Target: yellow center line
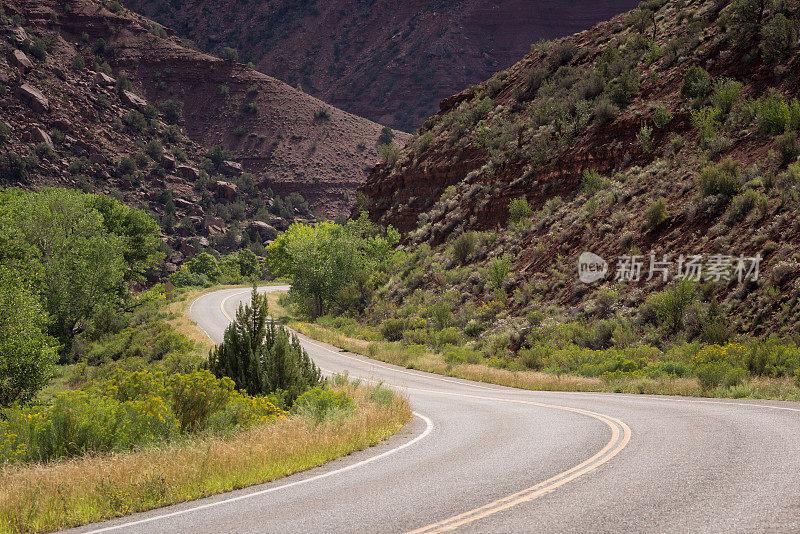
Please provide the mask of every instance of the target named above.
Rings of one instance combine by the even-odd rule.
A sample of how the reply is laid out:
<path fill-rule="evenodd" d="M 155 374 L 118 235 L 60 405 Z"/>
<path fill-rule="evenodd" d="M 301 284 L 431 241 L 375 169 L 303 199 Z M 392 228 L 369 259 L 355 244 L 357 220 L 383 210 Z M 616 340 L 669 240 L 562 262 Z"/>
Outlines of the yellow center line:
<path fill-rule="evenodd" d="M 534 485 L 476 508 L 435 523 L 430 524 L 409 532 L 408 534 L 437 533 L 449 531 L 509 509 L 513 507 L 539 498 L 572 481 L 593 471 L 613 458 L 628 445 L 632 434 L 627 424 L 617 418 L 583 409 L 525 400 L 483 396 L 461 393 L 456 393 L 386 384 L 392 386 L 411 391 L 449 396 L 528 405 L 570 412 L 590 417 L 607 424 L 611 431 L 611 438 L 601 450 L 579 464 L 573 467 Z M 233 320 L 223 307 L 233 297 L 247 292 L 231 294 L 221 302 L 220 307 L 226 318 Z M 318 346 L 339 356 L 344 356 L 319 345 Z"/>

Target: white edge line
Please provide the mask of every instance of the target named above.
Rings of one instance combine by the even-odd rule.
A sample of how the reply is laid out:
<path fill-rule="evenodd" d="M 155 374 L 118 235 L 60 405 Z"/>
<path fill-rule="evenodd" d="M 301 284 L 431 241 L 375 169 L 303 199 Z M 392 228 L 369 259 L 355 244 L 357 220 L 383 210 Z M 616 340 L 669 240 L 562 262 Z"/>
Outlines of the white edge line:
<path fill-rule="evenodd" d="M 424 431 L 413 439 L 395 448 L 377 455 L 339 469 L 320 474 L 309 478 L 254 492 L 177 511 L 170 513 L 121 524 L 88 531 L 87 534 L 93 534 L 126 528 L 150 522 L 169 518 L 255 497 L 322 479 L 354 469 L 396 453 L 413 445 L 428 436 L 435 426 L 427 416 L 413 411 L 413 415 L 423 420 L 427 426 Z"/>

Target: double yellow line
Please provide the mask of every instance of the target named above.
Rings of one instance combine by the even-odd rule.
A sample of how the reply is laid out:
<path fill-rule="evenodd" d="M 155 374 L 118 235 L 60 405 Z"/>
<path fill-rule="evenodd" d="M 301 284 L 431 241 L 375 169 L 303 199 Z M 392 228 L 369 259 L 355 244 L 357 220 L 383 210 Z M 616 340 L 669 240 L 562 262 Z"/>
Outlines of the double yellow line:
<path fill-rule="evenodd" d="M 590 417 L 602 422 L 611 429 L 611 438 L 601 450 L 581 463 L 546 480 L 527 488 L 464 513 L 416 529 L 406 534 L 430 534 L 450 531 L 509 509 L 520 504 L 535 500 L 576 479 L 593 471 L 613 458 L 626 447 L 631 438 L 631 431 L 627 424 L 616 418 L 595 412 L 576 408 L 524 400 L 455 393 L 416 388 L 402 387 L 402 389 L 433 394 L 528 405 L 570 412 Z M 232 298 L 243 293 L 239 293 L 228 296 L 219 304 L 223 314 L 230 320 L 232 319 L 223 307 Z"/>
<path fill-rule="evenodd" d="M 610 427 L 612 435 L 608 443 L 594 455 L 581 463 L 540 483 L 474 509 L 438 522 L 411 531 L 407 534 L 437 533 L 449 531 L 509 509 L 520 504 L 532 501 L 549 493 L 569 482 L 589 473 L 609 461 L 626 447 L 631 438 L 631 430 L 623 421 L 606 415 L 581 409 L 523 400 L 510 399 L 416 389 L 418 391 L 486 400 L 530 405 L 575 413 L 591 417 L 604 423 Z"/>

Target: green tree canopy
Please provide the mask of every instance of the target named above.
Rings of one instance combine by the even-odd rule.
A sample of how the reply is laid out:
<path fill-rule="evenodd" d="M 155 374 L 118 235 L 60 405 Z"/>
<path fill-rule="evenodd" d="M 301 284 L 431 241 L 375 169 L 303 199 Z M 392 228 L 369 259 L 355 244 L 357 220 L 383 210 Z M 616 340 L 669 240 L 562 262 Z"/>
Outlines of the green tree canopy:
<path fill-rule="evenodd" d="M 31 193 L 12 188 L 0 193 L 0 262 L 8 268 L 17 271 L 39 296 L 45 310 L 50 316 L 49 331 L 68 349 L 82 322 L 91 319 L 98 310 L 118 307 L 128 296 L 124 282 L 138 279 L 162 257 L 159 251 L 158 226 L 143 212 L 126 207 L 111 199 L 70 190 L 53 188 Z"/>
<path fill-rule="evenodd" d="M 0 267 L 0 405 L 7 406 L 16 401 L 25 402 L 29 400 L 50 380 L 56 357 L 56 341 L 42 331 L 47 322 L 47 317 L 36 298 L 23 284 L 18 274 Z"/>
<path fill-rule="evenodd" d="M 392 227 L 383 232 L 363 215 L 359 219 L 348 221 L 344 226 L 327 222 L 311 226 L 296 224 L 266 248 L 266 257 L 271 273 L 280 276 L 289 276 L 292 280 L 291 296 L 310 316 L 315 317 L 337 309 L 343 311 L 366 303 L 366 295 L 372 278 L 376 273 L 385 269 L 400 236 Z"/>

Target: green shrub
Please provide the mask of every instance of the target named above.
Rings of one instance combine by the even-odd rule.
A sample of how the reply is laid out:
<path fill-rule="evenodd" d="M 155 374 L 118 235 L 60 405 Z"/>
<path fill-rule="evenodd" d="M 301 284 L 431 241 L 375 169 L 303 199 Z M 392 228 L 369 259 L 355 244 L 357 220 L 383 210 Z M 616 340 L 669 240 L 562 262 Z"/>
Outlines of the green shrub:
<path fill-rule="evenodd" d="M 402 319 L 386 319 L 381 325 L 381 335 L 388 341 L 398 341 L 403 339 L 403 334 L 407 327 L 406 321 Z"/>
<path fill-rule="evenodd" d="M 476 245 L 476 238 L 474 232 L 467 232 L 460 235 L 455 241 L 453 245 L 453 257 L 456 262 L 461 265 L 465 265 L 467 261 L 474 252 Z"/>
<path fill-rule="evenodd" d="M 204 370 L 185 375 L 173 375 L 170 381 L 173 410 L 182 431 L 194 431 L 205 428 L 207 421 L 211 414 L 220 410 L 228 403 L 234 388 L 234 383 L 229 377 L 216 378 L 210 371 Z"/>
<path fill-rule="evenodd" d="M 784 14 L 778 13 L 767 22 L 761 29 L 761 40 L 760 47 L 763 57 L 769 61 L 780 59 L 787 56 L 795 47 L 797 43 L 797 39 L 793 21 L 789 20 Z"/>
<path fill-rule="evenodd" d="M 743 86 L 742 82 L 726 78 L 722 78 L 715 81 L 713 85 L 713 92 L 710 100 L 712 104 L 719 112 L 723 117 L 729 114 L 734 104 L 738 101 L 741 90 Z"/>
<path fill-rule="evenodd" d="M 221 52 L 221 57 L 226 60 L 231 61 L 238 61 L 239 57 L 238 51 L 234 48 L 225 46 Z"/>
<path fill-rule="evenodd" d="M 378 145 L 384 145 L 389 144 L 393 142 L 395 136 L 394 131 L 389 127 L 385 125 L 382 129 L 378 139 Z"/>
<path fill-rule="evenodd" d="M 174 99 L 169 99 L 159 104 L 159 109 L 163 116 L 165 121 L 171 124 L 177 124 L 181 119 L 183 103 Z"/>
<path fill-rule="evenodd" d="M 466 364 L 479 364 L 483 359 L 480 353 L 466 347 L 461 347 L 453 344 L 449 344 L 442 347 L 442 356 L 445 363 L 453 365 Z"/>
<path fill-rule="evenodd" d="M 159 141 L 155 139 L 153 139 L 146 144 L 145 148 L 145 152 L 151 159 L 157 163 L 159 163 L 163 154 L 163 147 Z"/>
<path fill-rule="evenodd" d="M 297 398 L 292 411 L 302 416 L 307 417 L 317 424 L 327 420 L 337 420 L 351 415 L 355 409 L 355 404 L 352 398 L 346 392 L 335 392 L 331 390 L 315 387 L 307 391 Z"/>
<path fill-rule="evenodd" d="M 624 73 L 610 82 L 608 92 L 610 98 L 613 103 L 621 108 L 625 108 L 638 93 L 639 89 L 639 77 L 638 72 L 634 69 L 629 69 L 622 72 Z"/>
<path fill-rule="evenodd" d="M 55 159 L 55 152 L 49 143 L 42 142 L 35 145 L 33 152 L 40 160 L 45 160 L 50 161 Z"/>
<path fill-rule="evenodd" d="M 718 129 L 720 126 L 718 109 L 709 105 L 702 108 L 691 111 L 692 121 L 693 125 L 698 129 L 698 140 L 701 148 L 707 148 L 710 142 L 716 138 Z"/>
<path fill-rule="evenodd" d="M 487 270 L 487 278 L 490 288 L 495 289 L 500 289 L 502 288 L 511 269 L 511 264 L 508 258 L 497 258 L 491 262 Z"/>
<path fill-rule="evenodd" d="M 132 158 L 124 157 L 120 159 L 117 165 L 117 172 L 122 176 L 129 175 L 136 171 L 137 166 L 135 162 Z"/>
<path fill-rule="evenodd" d="M 797 132 L 793 130 L 789 130 L 775 138 L 775 144 L 780 160 L 782 166 L 786 166 L 795 161 L 800 155 L 800 146 L 798 146 L 797 137 Z"/>
<path fill-rule="evenodd" d="M 213 283 L 207 275 L 190 272 L 188 269 L 181 269 L 169 276 L 170 281 L 177 287 L 210 287 Z"/>
<path fill-rule="evenodd" d="M 699 365 L 695 370 L 696 375 L 700 386 L 703 391 L 708 391 L 721 385 L 730 370 L 730 366 L 723 362 L 712 362 Z"/>
<path fill-rule="evenodd" d="M 702 194 L 706 196 L 711 195 L 722 194 L 732 196 L 739 192 L 741 185 L 739 166 L 737 161 L 728 158 L 715 165 L 710 165 L 703 168 L 699 174 L 697 182 Z"/>
<path fill-rule="evenodd" d="M 594 108 L 594 118 L 601 124 L 605 124 L 611 122 L 619 113 L 619 108 L 615 105 L 606 97 L 602 96 L 596 100 Z"/>
<path fill-rule="evenodd" d="M 649 152 L 651 148 L 651 140 L 653 131 L 652 127 L 645 124 L 640 129 L 636 136 L 637 140 L 641 147 L 644 152 Z"/>
<path fill-rule="evenodd" d="M 797 98 L 787 101 L 777 94 L 772 94 L 759 100 L 758 105 L 759 131 L 763 134 L 777 135 L 783 133 L 787 130 L 792 130 L 796 131 L 800 129 L 800 102 Z"/>
<path fill-rule="evenodd" d="M 135 110 L 131 110 L 123 116 L 122 121 L 130 130 L 134 132 L 139 133 L 143 131 L 147 128 L 147 121 L 143 114 Z"/>
<path fill-rule="evenodd" d="M 0 121 L 0 144 L 5 144 L 8 140 L 8 138 L 11 132 L 10 128 L 4 121 Z"/>
<path fill-rule="evenodd" d="M 648 227 L 652 230 L 661 224 L 666 218 L 667 212 L 665 198 L 659 198 L 658 200 L 653 202 L 647 209 L 644 214 L 645 220 Z"/>
<path fill-rule="evenodd" d="M 662 129 L 671 121 L 673 117 L 671 113 L 665 106 L 660 105 L 655 108 L 653 118 L 653 125 L 658 129 Z"/>
<path fill-rule="evenodd" d="M 682 97 L 688 99 L 694 99 L 699 101 L 707 96 L 711 90 L 711 77 L 708 72 L 698 65 L 693 65 L 685 72 L 680 92 Z"/>
<path fill-rule="evenodd" d="M 513 223 L 517 223 L 531 216 L 533 211 L 525 197 L 517 197 L 510 202 L 509 207 L 509 220 Z"/>
<path fill-rule="evenodd" d="M 258 106 L 254 103 L 248 103 L 243 107 L 243 111 L 245 114 L 252 115 L 258 115 L 259 111 L 259 110 Z"/>
<path fill-rule="evenodd" d="M 85 60 L 81 54 L 76 54 L 73 58 L 71 62 L 71 66 L 72 70 L 77 71 L 82 71 L 86 66 Z"/>
<path fill-rule="evenodd" d="M 394 165 L 397 161 L 400 155 L 400 150 L 392 143 L 379 145 L 378 150 L 381 160 L 390 166 Z"/>
<path fill-rule="evenodd" d="M 727 371 L 723 380 L 723 386 L 726 388 L 730 388 L 738 386 L 748 381 L 751 375 L 745 369 L 737 368 L 732 368 Z"/>
<path fill-rule="evenodd" d="M 657 319 L 658 323 L 668 326 L 674 333 L 682 328 L 686 310 L 696 301 L 695 290 L 695 283 L 687 279 L 679 282 L 675 287 L 650 296 L 646 302 L 648 307 L 652 309 Z"/>
<path fill-rule="evenodd" d="M 16 182 L 24 182 L 28 179 L 27 162 L 20 156 L 13 152 L 8 152 L 0 156 L 0 181 L 5 183 Z"/>
<path fill-rule="evenodd" d="M 320 107 L 314 114 L 314 119 L 318 121 L 326 121 L 330 119 L 331 115 L 331 110 L 326 107 Z"/>
<path fill-rule="evenodd" d="M 603 189 L 607 186 L 607 180 L 599 173 L 593 169 L 588 169 L 583 172 L 582 179 L 582 188 L 585 193 L 589 195 L 592 195 Z"/>
<path fill-rule="evenodd" d="M 468 336 L 472 338 L 476 338 L 487 329 L 486 325 L 480 321 L 476 319 L 469 320 L 464 329 L 464 333 Z"/>
<path fill-rule="evenodd" d="M 225 98 L 229 95 L 230 91 L 230 90 L 229 86 L 225 85 L 220 85 L 218 89 L 218 91 L 219 95 L 223 98 Z"/>
<path fill-rule="evenodd" d="M 368 390 L 367 397 L 370 401 L 382 407 L 390 407 L 394 399 L 394 394 L 392 390 L 380 383 Z"/>
<path fill-rule="evenodd" d="M 6 449 L 3 460 L 45 462 L 59 458 L 76 456 L 88 453 L 129 450 L 148 443 L 170 440 L 178 436 L 179 426 L 166 401 L 160 395 L 123 402 L 107 396 L 97 396 L 84 391 L 75 390 L 59 394 L 51 405 L 5 411 L 7 419 L 5 423 L 0 422 L 0 441 L 12 442 L 16 447 Z"/>
<path fill-rule="evenodd" d="M 728 224 L 733 224 L 742 221 L 753 209 L 757 209 L 763 214 L 766 210 L 768 199 L 763 193 L 750 189 L 734 197 L 728 212 L 727 219 Z"/>

